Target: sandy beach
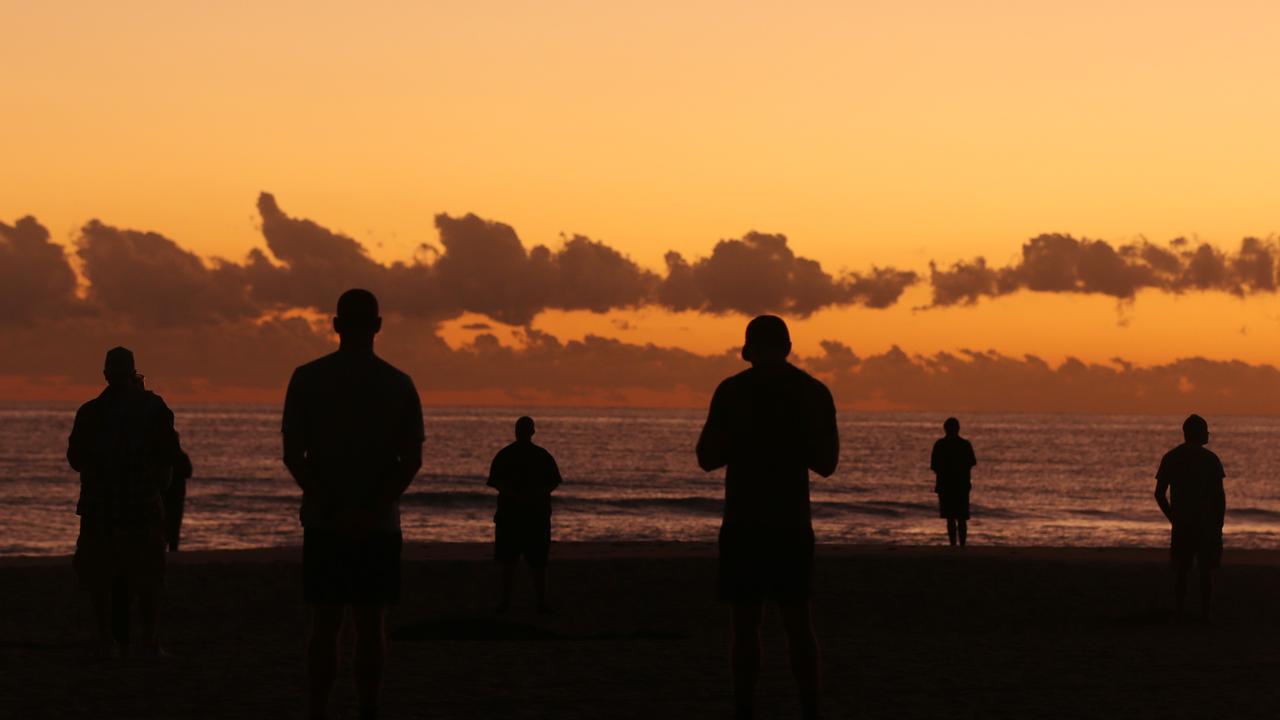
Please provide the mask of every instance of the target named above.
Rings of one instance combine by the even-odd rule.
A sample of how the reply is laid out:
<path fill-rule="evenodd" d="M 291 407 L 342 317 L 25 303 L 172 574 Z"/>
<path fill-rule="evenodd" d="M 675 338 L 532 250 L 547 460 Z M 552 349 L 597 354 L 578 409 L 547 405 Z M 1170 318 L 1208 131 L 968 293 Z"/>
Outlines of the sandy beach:
<path fill-rule="evenodd" d="M 1280 552 L 1229 550 L 1220 583 L 1217 621 L 1213 627 L 1169 625 L 1170 583 L 1165 551 L 859 546 L 819 546 L 816 609 L 827 672 L 827 710 L 830 718 L 970 717 L 1055 718 L 1273 717 L 1280 700 Z M 691 544 L 557 544 L 550 575 L 559 614 L 546 618 L 533 613 L 527 590 L 507 616 L 491 616 L 497 574 L 485 545 L 417 545 L 406 548 L 404 601 L 391 615 L 392 650 L 384 701 L 387 718 L 726 718 L 729 687 L 726 647 L 727 609 L 712 600 L 714 546 Z M 87 598 L 77 592 L 67 558 L 0 559 L 0 718 L 289 718 L 302 716 L 304 612 L 300 597 L 298 549 L 171 554 L 164 635 L 173 659 L 90 660 L 86 644 L 92 624 Z M 762 718 L 798 716 L 776 616 L 766 625 L 766 655 L 760 695 Z M 354 717 L 351 683 L 345 676 L 334 700 L 343 717 Z"/>

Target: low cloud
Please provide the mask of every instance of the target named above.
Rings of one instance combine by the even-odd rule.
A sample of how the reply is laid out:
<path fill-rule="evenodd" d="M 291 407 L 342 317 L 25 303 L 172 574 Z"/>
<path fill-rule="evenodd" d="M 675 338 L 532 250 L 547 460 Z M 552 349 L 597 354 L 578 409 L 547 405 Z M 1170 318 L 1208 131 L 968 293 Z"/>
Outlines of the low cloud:
<path fill-rule="evenodd" d="M 50 233 L 35 218 L 28 216 L 20 219 L 12 226 L 0 221 L 0 327 L 23 325 L 51 317 L 63 317 L 76 312 L 76 277 L 62 247 L 50 242 Z"/>
<path fill-rule="evenodd" d="M 1063 293 L 1101 294 L 1121 299 L 1132 299 L 1139 290 L 1152 289 L 1173 293 L 1196 291 L 1220 291 L 1242 296 L 1257 293 L 1274 293 L 1280 280 L 1280 251 L 1275 242 L 1245 237 L 1235 253 L 1226 253 L 1206 243 L 1194 244 L 1180 237 L 1161 247 L 1146 240 L 1115 246 L 1101 240 L 1079 239 L 1064 234 L 1042 234 L 1024 243 L 1018 262 L 1002 267 L 992 267 L 981 257 L 943 267 L 931 262 L 930 280 L 934 307 L 976 303 L 981 298 L 997 297 L 1022 290 Z"/>
<path fill-rule="evenodd" d="M 668 274 L 659 291 L 660 303 L 674 310 L 693 310 L 718 314 L 735 312 L 747 315 L 782 313 L 804 317 L 827 307 L 857 305 L 883 309 L 896 303 L 904 290 L 919 280 L 915 272 L 875 268 L 865 275 L 850 273 L 838 278 L 826 272 L 817 261 L 797 256 L 788 246 L 785 235 L 752 232 L 736 240 L 721 240 L 710 256 L 690 263 L 679 252 L 669 252 L 665 258 Z"/>

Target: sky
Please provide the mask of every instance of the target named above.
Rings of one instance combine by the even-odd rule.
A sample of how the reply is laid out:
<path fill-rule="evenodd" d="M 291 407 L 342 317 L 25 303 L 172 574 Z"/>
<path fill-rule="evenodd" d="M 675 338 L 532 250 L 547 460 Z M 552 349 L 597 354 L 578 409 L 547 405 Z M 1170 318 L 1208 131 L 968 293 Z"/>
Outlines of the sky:
<path fill-rule="evenodd" d="M 384 294 L 384 354 L 420 375 L 427 401 L 701 404 L 718 376 L 742 367 L 731 355 L 751 314 L 778 311 L 792 324 L 798 362 L 826 368 L 841 403 L 855 407 L 1077 408 L 1082 393 L 1058 375 L 1076 361 L 1128 384 L 1080 407 L 1117 410 L 1177 410 L 1162 394 L 1235 412 L 1265 412 L 1280 391 L 1265 369 L 1280 363 L 1280 306 L 1276 296 L 1280 147 L 1280 57 L 1272 50 L 1280 9 L 1275 3 L 1088 2 L 640 3 L 201 3 L 187 2 L 43 3 L 0 0 L 0 74 L 5 86 L 0 142 L 0 258 L 10 291 L 0 392 L 21 400 L 77 396 L 95 383 L 100 352 L 119 341 L 137 345 L 152 382 L 168 394 L 193 400 L 276 399 L 290 367 L 333 344 L 322 323 L 344 286 L 362 280 Z M 1012 400 L 997 372 L 974 398 L 939 380 L 939 358 L 966 358 L 965 372 L 991 353 L 1044 380 Z M 930 382 L 869 374 L 873 358 L 905 363 Z M 27 215 L 49 236 L 36 240 L 13 240 Z M 597 376 L 574 362 L 631 368 Z"/>

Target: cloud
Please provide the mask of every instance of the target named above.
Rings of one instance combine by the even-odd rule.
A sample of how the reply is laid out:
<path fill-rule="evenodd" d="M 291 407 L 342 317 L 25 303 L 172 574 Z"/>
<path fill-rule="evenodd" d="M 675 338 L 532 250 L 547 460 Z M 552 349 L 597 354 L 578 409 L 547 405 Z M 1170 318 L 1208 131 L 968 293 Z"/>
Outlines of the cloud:
<path fill-rule="evenodd" d="M 13 226 L 0 222 L 0 326 L 26 325 L 40 319 L 65 316 L 76 308 L 76 278 L 62 247 L 49 241 L 50 233 L 31 216 L 20 218 Z"/>
<path fill-rule="evenodd" d="M 975 303 L 981 297 L 997 297 L 1021 290 L 1044 292 L 1097 294 L 1131 300 L 1139 290 L 1152 289 L 1173 293 L 1196 291 L 1220 291 L 1242 296 L 1255 293 L 1275 293 L 1280 275 L 1280 251 L 1275 242 L 1245 237 L 1236 253 L 1227 254 L 1206 243 L 1193 245 L 1181 237 L 1162 247 L 1144 240 L 1116 246 L 1101 240 L 1079 239 L 1063 234 L 1041 234 L 1024 243 L 1018 263 L 994 269 L 981 257 L 944 267 L 930 263 L 933 307 Z"/>
<path fill-rule="evenodd" d="M 221 320 L 256 317 L 261 309 L 251 301 L 239 267 L 217 260 L 210 266 L 193 254 L 160 234 L 118 229 L 94 220 L 85 225 L 77 242 L 76 252 L 88 281 L 87 298 L 102 314 L 123 316 L 143 326 L 166 326 L 202 324 Z"/>
<path fill-rule="evenodd" d="M 806 317 L 819 310 L 833 306 L 862 305 L 875 308 L 888 307 L 896 302 L 904 290 L 919 279 L 915 272 L 875 268 L 867 275 L 852 273 L 839 278 L 825 272 L 817 261 L 797 256 L 788 246 L 785 235 L 750 232 L 740 239 L 719 241 L 710 256 L 690 263 L 678 252 L 669 252 L 665 257 L 668 275 L 659 292 L 659 302 L 674 310 L 693 310 L 718 314 L 733 312 L 749 315 L 779 313 Z"/>

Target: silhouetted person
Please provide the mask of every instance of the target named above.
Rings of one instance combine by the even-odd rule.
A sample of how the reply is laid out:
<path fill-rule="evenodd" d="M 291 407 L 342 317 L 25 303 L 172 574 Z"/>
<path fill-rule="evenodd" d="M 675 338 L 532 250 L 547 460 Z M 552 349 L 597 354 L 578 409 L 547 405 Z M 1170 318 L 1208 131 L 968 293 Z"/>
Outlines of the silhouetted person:
<path fill-rule="evenodd" d="M 410 377 L 374 355 L 374 337 L 381 328 L 377 299 L 367 290 L 353 289 L 340 296 L 332 326 L 340 338 L 339 350 L 296 369 L 288 387 L 283 416 L 284 462 L 302 491 L 303 559 L 304 596 L 312 611 L 308 646 L 309 718 L 325 718 L 336 671 L 338 643 L 345 608 L 350 607 L 356 633 L 354 671 L 361 718 L 375 718 L 385 656 L 385 607 L 398 601 L 401 589 L 401 545 L 399 499 L 419 470 L 424 433 L 420 399 Z"/>
<path fill-rule="evenodd" d="M 498 452 L 491 463 L 487 485 L 498 490 L 497 509 L 495 516 L 495 559 L 502 564 L 501 596 L 496 612 L 505 612 L 509 609 L 514 578 L 520 557 L 524 557 L 530 568 L 539 610 L 545 612 L 550 609 L 546 597 L 546 572 L 551 536 L 551 494 L 562 482 L 558 467 L 551 453 L 531 442 L 536 428 L 532 418 L 523 415 L 515 423 L 515 441 Z"/>
<path fill-rule="evenodd" d="M 113 634 L 122 612 L 127 626 L 130 598 L 137 597 L 142 635 L 138 649 L 145 654 L 159 655 L 158 618 L 165 563 L 164 512 L 162 494 L 171 477 L 173 460 L 178 450 L 173 414 L 159 396 L 144 389 L 135 368 L 133 352 L 118 346 L 107 352 L 103 372 L 108 385 L 101 394 L 78 409 L 68 444 L 67 460 L 80 475 L 81 485 L 76 511 L 81 518 L 74 563 L 82 587 L 91 591 L 100 655 L 113 657 L 125 648 L 118 647 Z M 114 609 L 113 591 L 118 591 L 119 610 Z"/>
<path fill-rule="evenodd" d="M 187 479 L 194 473 L 189 456 L 181 449 L 179 436 L 175 433 L 175 454 L 171 464 L 170 482 L 161 492 L 163 509 L 165 540 L 169 551 L 178 550 L 181 523 L 183 518 Z M 130 644 L 131 618 L 134 593 L 126 577 L 118 575 L 112 589 L 112 625 L 114 638 L 119 647 L 127 649 Z M 143 376 L 135 375 L 136 388 L 145 390 Z"/>
<path fill-rule="evenodd" d="M 839 444 L 832 395 L 822 383 L 786 361 L 792 346 L 784 320 L 774 316 L 760 316 L 748 323 L 742 356 L 752 367 L 723 381 L 716 390 L 697 447 L 698 464 L 707 472 L 726 466 L 724 516 L 720 531 L 717 594 L 721 600 L 732 604 L 731 648 L 736 716 L 742 718 L 753 717 L 755 688 L 761 656 L 760 633 L 765 602 L 776 601 L 787 636 L 790 659 L 806 718 L 818 717 L 820 684 L 819 649 L 813 628 L 811 606 L 814 541 L 809 502 L 809 470 L 828 478 L 836 468 Z"/>
<path fill-rule="evenodd" d="M 1184 442 L 1163 456 L 1156 477 L 1155 499 L 1171 524 L 1171 555 L 1176 575 L 1175 586 L 1176 618 L 1180 620 L 1184 613 L 1187 581 L 1193 561 L 1199 566 L 1202 617 L 1206 622 L 1210 620 L 1213 588 L 1213 571 L 1220 566 L 1222 551 L 1222 533 L 1225 517 L 1224 469 L 1216 454 L 1204 447 L 1209 441 L 1208 423 L 1201 417 L 1192 413 L 1183 423 Z"/>
<path fill-rule="evenodd" d="M 936 441 L 932 449 L 930 466 L 935 475 L 935 492 L 938 496 L 940 517 L 945 519 L 950 546 L 965 546 L 967 539 L 967 521 L 970 517 L 969 500 L 971 488 L 971 468 L 977 464 L 971 442 L 959 436 L 960 422 L 952 416 L 944 422 L 944 437 Z"/>

